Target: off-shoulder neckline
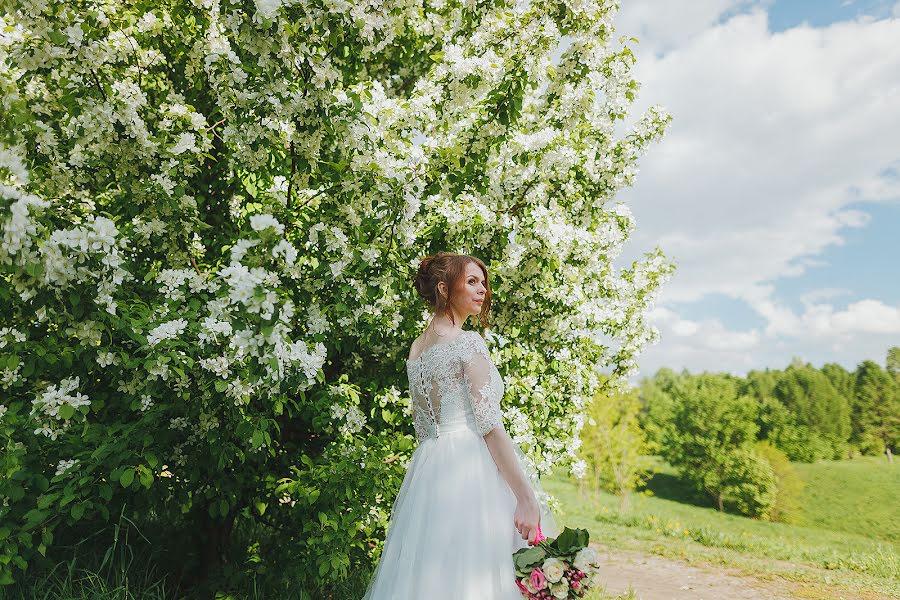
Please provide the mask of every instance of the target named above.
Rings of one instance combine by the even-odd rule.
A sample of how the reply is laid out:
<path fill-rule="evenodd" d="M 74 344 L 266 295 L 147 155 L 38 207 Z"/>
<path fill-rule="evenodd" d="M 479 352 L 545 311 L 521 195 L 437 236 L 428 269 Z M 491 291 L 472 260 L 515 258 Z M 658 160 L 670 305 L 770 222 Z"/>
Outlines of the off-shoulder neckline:
<path fill-rule="evenodd" d="M 462 330 L 459 334 L 452 339 L 446 342 L 436 343 L 425 349 L 415 358 L 411 360 L 407 359 L 406 361 L 407 365 L 410 365 L 420 361 L 424 355 L 428 353 L 432 350 L 439 347 L 449 346 L 463 337 L 468 334 L 472 334 L 473 333 L 480 336 L 475 330 Z"/>

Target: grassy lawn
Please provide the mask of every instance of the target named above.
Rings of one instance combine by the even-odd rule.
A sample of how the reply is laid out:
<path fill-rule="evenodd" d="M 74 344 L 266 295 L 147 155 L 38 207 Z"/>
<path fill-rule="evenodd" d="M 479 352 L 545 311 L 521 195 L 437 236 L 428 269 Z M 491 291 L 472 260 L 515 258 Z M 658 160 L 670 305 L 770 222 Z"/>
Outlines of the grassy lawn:
<path fill-rule="evenodd" d="M 900 543 L 900 465 L 900 458 L 890 465 L 884 457 L 863 457 L 847 461 L 824 461 L 814 464 L 797 464 L 796 468 L 807 484 L 801 501 L 803 524 L 830 530 L 861 534 L 871 537 Z"/>
<path fill-rule="evenodd" d="M 900 519 L 895 501 L 892 506 L 887 500 L 891 495 L 897 499 L 895 469 L 892 480 L 871 460 L 801 465 L 801 475 L 808 481 L 803 501 L 808 503 L 802 525 L 771 523 L 719 512 L 681 486 L 670 467 L 661 463 L 645 494 L 636 494 L 629 514 L 619 514 L 617 497 L 603 492 L 594 497 L 579 494 L 577 481 L 565 475 L 554 474 L 541 480 L 548 492 L 558 497 L 562 508 L 561 525 L 587 528 L 592 534 L 591 541 L 615 548 L 638 550 L 701 564 L 722 564 L 761 578 L 784 578 L 808 586 L 810 598 L 841 597 L 822 593 L 843 589 L 860 597 L 900 597 L 900 546 L 894 535 Z M 875 498 L 874 503 L 856 504 L 854 498 Z"/>
<path fill-rule="evenodd" d="M 896 500 L 900 495 L 899 465 L 889 465 L 882 459 L 870 457 L 845 461 L 795 465 L 806 483 L 801 502 L 802 511 L 800 524 L 771 523 L 719 512 L 684 486 L 671 466 L 659 461 L 644 493 L 634 495 L 632 511 L 620 515 L 617 497 L 607 493 L 580 495 L 578 482 L 562 473 L 542 478 L 542 485 L 561 501 L 560 525 L 589 529 L 592 542 L 614 549 L 635 550 L 702 565 L 723 565 L 762 579 L 780 579 L 795 597 L 823 600 L 900 598 L 900 513 Z M 141 567 L 141 561 L 127 560 L 102 576 L 89 569 L 101 555 L 84 557 L 76 570 L 74 561 L 16 590 L 0 590 L 0 598 L 87 599 L 173 598 L 169 583 Z M 358 578 L 335 590 L 333 598 L 359 598 L 368 580 L 368 573 L 360 573 Z M 586 600 L 634 600 L 637 595 L 611 596 L 596 590 Z M 250 590 L 234 598 L 276 598 L 280 595 L 260 590 Z"/>

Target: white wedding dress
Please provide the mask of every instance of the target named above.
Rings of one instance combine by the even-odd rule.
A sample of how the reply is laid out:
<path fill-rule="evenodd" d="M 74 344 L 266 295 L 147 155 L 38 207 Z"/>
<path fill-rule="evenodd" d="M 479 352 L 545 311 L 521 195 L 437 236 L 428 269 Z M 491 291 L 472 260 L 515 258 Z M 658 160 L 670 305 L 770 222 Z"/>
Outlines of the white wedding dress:
<path fill-rule="evenodd" d="M 519 600 L 523 597 L 516 584 L 512 552 L 529 545 L 514 527 L 515 496 L 496 465 L 483 436 L 496 427 L 502 427 L 500 401 L 505 391 L 501 376 L 491 360 L 485 340 L 477 331 L 464 330 L 448 341 L 432 345 L 407 364 L 414 425 L 418 441 L 390 515 L 383 551 L 362 600 Z M 534 469 L 529 467 L 521 448 L 513 442 L 517 457 L 539 500 L 542 535 L 556 537 L 560 533 Z"/>

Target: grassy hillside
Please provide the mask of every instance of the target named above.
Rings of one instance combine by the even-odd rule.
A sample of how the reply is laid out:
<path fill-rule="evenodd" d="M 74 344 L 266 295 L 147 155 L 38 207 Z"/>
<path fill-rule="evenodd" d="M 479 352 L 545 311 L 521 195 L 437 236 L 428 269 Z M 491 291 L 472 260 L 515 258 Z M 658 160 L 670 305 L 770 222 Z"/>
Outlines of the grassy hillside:
<path fill-rule="evenodd" d="M 829 530 L 849 532 L 900 543 L 900 458 L 891 465 L 884 457 L 863 457 L 845 461 L 821 461 L 814 464 L 795 464 L 806 485 L 801 501 L 803 524 Z"/>
<path fill-rule="evenodd" d="M 641 550 L 698 563 L 711 562 L 739 568 L 750 574 L 767 577 L 775 576 L 812 585 L 809 598 L 841 597 L 823 594 L 839 586 L 856 594 L 874 593 L 873 598 L 900 597 L 900 543 L 816 524 L 792 525 L 766 522 L 719 512 L 683 488 L 670 467 L 660 464 L 658 473 L 650 483 L 648 494 L 636 494 L 631 513 L 618 513 L 618 499 L 613 495 L 602 493 L 593 498 L 579 493 L 577 481 L 564 474 L 555 474 L 541 479 L 548 492 L 558 497 L 562 506 L 561 525 L 587 528 L 592 534 L 591 540 L 611 547 Z M 826 499 L 829 490 L 841 476 L 841 470 L 832 470 L 830 476 L 820 474 L 829 471 L 830 464 L 810 465 L 812 474 L 807 491 L 811 498 L 824 498 L 813 503 L 813 514 L 822 514 L 824 523 L 838 523 L 845 508 L 837 501 L 829 511 Z M 856 474 L 850 496 L 879 497 L 882 492 L 862 487 L 864 481 L 882 482 L 881 478 L 870 479 L 864 474 Z M 895 526 L 890 516 L 891 506 L 879 507 L 884 530 Z M 871 465 L 853 462 L 848 467 L 862 466 L 861 472 L 870 472 Z M 820 492 L 817 484 L 820 480 L 828 482 Z"/>

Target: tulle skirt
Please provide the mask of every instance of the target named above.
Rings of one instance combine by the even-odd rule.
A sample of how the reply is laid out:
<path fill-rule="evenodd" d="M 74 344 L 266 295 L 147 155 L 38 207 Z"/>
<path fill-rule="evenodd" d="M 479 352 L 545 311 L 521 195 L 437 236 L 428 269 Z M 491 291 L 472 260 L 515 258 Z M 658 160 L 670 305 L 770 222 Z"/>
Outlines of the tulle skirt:
<path fill-rule="evenodd" d="M 517 549 L 529 546 L 516 529 L 513 521 L 517 500 L 499 470 L 482 436 L 464 423 L 452 425 L 440 424 L 440 437 L 424 439 L 413 453 L 390 517 L 383 551 L 362 600 L 520 600 L 522 595 L 515 583 L 515 572 L 512 554 Z M 553 537 L 558 534 L 555 521 L 545 503 L 541 502 L 541 529 L 545 536 Z M 514 443 L 516 453 L 536 491 L 544 492 L 532 471 L 525 469 L 522 450 Z"/>

